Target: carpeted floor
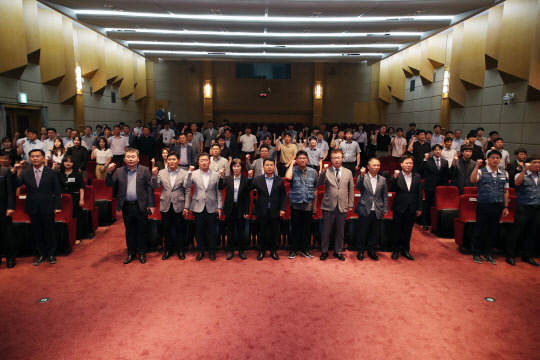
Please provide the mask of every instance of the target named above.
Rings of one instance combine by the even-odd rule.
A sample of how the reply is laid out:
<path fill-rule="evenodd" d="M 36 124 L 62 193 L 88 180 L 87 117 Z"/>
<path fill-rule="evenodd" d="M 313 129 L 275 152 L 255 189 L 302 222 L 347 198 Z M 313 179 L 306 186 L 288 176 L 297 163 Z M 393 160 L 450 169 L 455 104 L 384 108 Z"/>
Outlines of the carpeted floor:
<path fill-rule="evenodd" d="M 392 261 L 389 253 L 380 253 L 380 261 L 356 261 L 356 253 L 347 252 L 345 263 L 331 257 L 326 261 L 299 257 L 289 261 L 286 251 L 279 251 L 281 259 L 277 262 L 268 257 L 261 262 L 256 261 L 256 251 L 249 251 L 247 262 L 236 258 L 226 262 L 224 252 L 219 252 L 217 260 L 196 262 L 194 253 L 189 253 L 184 262 L 175 257 L 163 262 L 160 253 L 149 253 L 147 264 L 134 263 L 124 266 L 125 250 L 122 220 L 110 227 L 99 229 L 95 238 L 76 245 L 72 254 L 59 257 L 56 265 L 43 264 L 33 268 L 31 258 L 19 259 L 16 269 L 7 270 L 4 262 L 0 268 L 0 359 L 540 359 L 540 270 L 519 261 L 515 267 L 508 266 L 500 256 L 498 266 L 474 263 L 470 256 L 460 254 L 452 240 L 437 239 L 418 228 L 414 229 L 411 252 L 417 259 Z M 49 303 L 37 303 L 40 298 L 51 298 Z M 493 297 L 497 302 L 486 302 L 485 297 Z"/>

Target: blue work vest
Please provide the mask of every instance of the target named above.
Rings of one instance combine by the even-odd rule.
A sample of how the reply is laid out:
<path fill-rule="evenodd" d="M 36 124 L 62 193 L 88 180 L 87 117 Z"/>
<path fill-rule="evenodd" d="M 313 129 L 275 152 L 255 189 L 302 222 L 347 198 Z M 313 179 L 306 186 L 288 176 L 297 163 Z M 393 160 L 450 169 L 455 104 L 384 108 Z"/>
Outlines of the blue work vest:
<path fill-rule="evenodd" d="M 314 169 L 310 168 L 306 168 L 306 176 L 305 180 L 303 179 L 302 172 L 296 165 L 293 169 L 293 178 L 291 184 L 289 195 L 289 201 L 292 203 L 311 203 L 315 197 L 315 181 L 317 173 Z"/>

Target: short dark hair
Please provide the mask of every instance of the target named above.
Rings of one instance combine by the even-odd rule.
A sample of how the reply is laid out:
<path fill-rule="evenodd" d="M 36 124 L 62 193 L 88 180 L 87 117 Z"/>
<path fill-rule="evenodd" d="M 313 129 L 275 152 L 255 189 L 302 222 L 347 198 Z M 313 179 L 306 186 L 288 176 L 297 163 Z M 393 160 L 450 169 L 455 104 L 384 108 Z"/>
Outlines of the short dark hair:
<path fill-rule="evenodd" d="M 28 154 L 29 157 L 33 152 L 40 152 L 42 155 L 43 156 L 45 157 L 45 152 L 41 149 L 32 149 Z"/>
<path fill-rule="evenodd" d="M 263 148 L 268 150 L 269 152 L 269 146 L 265 144 L 264 144 L 260 146 L 259 151 L 259 153 L 261 149 L 262 150 Z"/>
<path fill-rule="evenodd" d="M 28 134 L 29 133 L 32 133 L 37 134 L 37 133 L 35 129 L 30 128 L 26 130 Z"/>
<path fill-rule="evenodd" d="M 308 155 L 306 151 L 304 150 L 299 150 L 296 155 L 296 157 L 300 156 L 301 155 L 308 157 Z"/>
<path fill-rule="evenodd" d="M 345 133 L 349 133 L 353 134 L 354 133 L 352 129 L 351 128 L 347 128 L 345 131 Z"/>
<path fill-rule="evenodd" d="M 396 129 L 396 132 L 403 131 L 403 128 L 399 127 Z"/>
<path fill-rule="evenodd" d="M 263 140 L 269 139 L 272 140 L 272 137 L 268 135 L 267 135 L 265 136 L 264 136 Z"/>
<path fill-rule="evenodd" d="M 495 143 L 498 141 L 503 141 L 504 142 L 503 138 L 499 137 L 497 138 L 492 142 Z"/>
<path fill-rule="evenodd" d="M 467 134 L 467 139 L 471 138 L 472 137 L 476 138 L 477 136 L 477 134 L 475 130 L 474 132 L 472 131 Z"/>
<path fill-rule="evenodd" d="M 537 154 L 533 154 L 528 157 L 527 156 L 526 162 L 528 162 L 540 160 L 540 155 Z"/>
<path fill-rule="evenodd" d="M 270 157 L 266 158 L 263 162 L 263 166 L 264 166 L 266 162 L 270 161 L 274 163 L 275 165 L 275 160 Z"/>
<path fill-rule="evenodd" d="M 72 155 L 64 155 L 64 158 L 63 156 L 62 161 L 60 167 L 60 171 L 63 172 L 65 171 L 64 161 L 65 162 L 68 160 L 72 162 L 73 163 L 73 167 L 72 168 L 74 172 L 77 172 L 79 169 Z"/>
<path fill-rule="evenodd" d="M 494 135 L 498 135 L 498 132 L 496 131 L 491 131 L 489 134 L 490 137 Z"/>
<path fill-rule="evenodd" d="M 478 131 L 484 131 L 484 128 L 483 127 L 479 127 L 475 130 Z"/>
<path fill-rule="evenodd" d="M 219 144 L 215 142 L 216 143 L 212 144 L 211 148 L 216 147 L 221 148 Z"/>
<path fill-rule="evenodd" d="M 444 138 L 444 142 L 451 141 L 452 143 L 453 139 L 452 138 L 447 136 L 447 137 Z"/>
<path fill-rule="evenodd" d="M 46 131 L 54 131 L 56 134 L 57 130 L 54 128 L 50 127 L 46 129 L 48 130 Z"/>
<path fill-rule="evenodd" d="M 402 163 L 406 160 L 409 159 L 413 160 L 414 163 L 414 159 L 413 156 L 409 154 L 406 154 L 402 156 L 400 160 L 401 164 Z"/>
<path fill-rule="evenodd" d="M 429 134 L 433 135 L 433 132 L 429 130 L 427 132 L 426 130 L 426 135 Z"/>
<path fill-rule="evenodd" d="M 233 171 L 233 166 L 236 165 L 240 165 L 242 168 L 242 160 L 238 158 L 236 158 L 232 160 L 230 166 L 230 170 Z"/>
<path fill-rule="evenodd" d="M 117 127 L 120 131 L 120 125 L 115 125 L 114 124 L 113 129 L 117 129 Z"/>
<path fill-rule="evenodd" d="M 420 135 L 422 133 L 426 134 L 424 133 L 426 133 L 425 130 L 421 129 L 417 129 L 415 135 L 416 133 L 416 136 Z"/>
<path fill-rule="evenodd" d="M 409 127 L 413 126 L 416 127 L 416 123 L 411 123 L 410 122 Z"/>
<path fill-rule="evenodd" d="M 442 127 L 438 124 L 437 124 L 433 126 L 433 129 L 440 128 Z"/>
<path fill-rule="evenodd" d="M 144 125 L 143 127 L 143 131 L 145 129 L 147 129 L 151 131 L 151 129 L 149 125 Z"/>
<path fill-rule="evenodd" d="M 446 131 L 445 135 L 452 134 L 454 134 L 453 131 L 449 130 L 447 131 Z"/>
<path fill-rule="evenodd" d="M 433 151 L 438 148 L 442 150 L 443 148 L 444 147 L 440 144 L 436 144 L 432 146 L 431 150 Z"/>
<path fill-rule="evenodd" d="M 92 130 L 92 126 L 87 126 L 84 128 L 90 128 L 88 129 Z"/>
<path fill-rule="evenodd" d="M 519 153 L 523 153 L 527 154 L 527 150 L 525 148 L 521 147 L 519 148 L 518 148 L 514 151 L 514 155 L 516 155 L 516 157 Z"/>
<path fill-rule="evenodd" d="M 285 138 L 287 136 L 292 137 L 290 132 L 284 132 L 283 134 L 283 138 Z"/>
<path fill-rule="evenodd" d="M 174 151 L 170 151 L 167 156 L 167 158 L 171 156 L 173 156 L 177 158 L 178 159 L 179 159 L 179 155 L 175 152 Z"/>
<path fill-rule="evenodd" d="M 502 157 L 501 151 L 500 153 L 498 150 L 491 150 L 487 156 L 488 158 L 492 156 L 492 155 L 496 155 L 500 157 L 501 159 Z"/>
<path fill-rule="evenodd" d="M 332 155 L 337 154 L 341 154 L 343 157 L 343 151 L 340 149 L 333 149 L 331 152 L 330 156 L 332 157 Z"/>
<path fill-rule="evenodd" d="M 469 145 L 463 145 L 461 148 L 461 152 L 463 153 L 465 151 L 471 151 L 472 153 L 473 149 L 473 146 Z"/>
<path fill-rule="evenodd" d="M 1 151 L 0 149 L 0 157 L 7 156 L 11 158 L 11 157 L 10 154 L 11 156 L 10 152 L 6 152 L 6 151 L 2 149 Z"/>
<path fill-rule="evenodd" d="M 208 157 L 208 159 L 210 159 L 210 155 L 206 152 L 201 152 L 203 153 L 200 153 L 197 159 L 198 162 L 200 158 L 203 157 Z"/>

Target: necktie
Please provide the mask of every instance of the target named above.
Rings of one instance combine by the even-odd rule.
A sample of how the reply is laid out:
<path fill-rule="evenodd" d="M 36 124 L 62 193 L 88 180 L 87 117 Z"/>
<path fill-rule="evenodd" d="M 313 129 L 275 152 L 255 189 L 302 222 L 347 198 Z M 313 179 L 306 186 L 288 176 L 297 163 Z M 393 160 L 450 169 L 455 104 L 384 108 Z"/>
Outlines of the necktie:
<path fill-rule="evenodd" d="M 336 178 L 339 185 L 341 179 L 340 174 L 340 169 L 336 169 Z"/>
<path fill-rule="evenodd" d="M 439 170 L 440 167 L 440 159 L 438 158 L 436 158 L 436 165 Z"/>
<path fill-rule="evenodd" d="M 38 187 L 39 187 L 41 176 L 41 174 L 39 170 L 35 170 L 35 178 L 37 186 Z"/>

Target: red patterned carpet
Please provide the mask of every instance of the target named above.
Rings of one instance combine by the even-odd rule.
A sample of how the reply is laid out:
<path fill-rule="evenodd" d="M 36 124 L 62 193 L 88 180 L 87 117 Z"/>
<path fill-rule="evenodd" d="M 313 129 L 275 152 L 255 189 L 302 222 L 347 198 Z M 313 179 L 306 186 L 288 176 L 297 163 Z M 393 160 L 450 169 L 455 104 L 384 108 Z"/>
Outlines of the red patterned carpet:
<path fill-rule="evenodd" d="M 16 269 L 7 270 L 4 262 L 0 268 L 0 359 L 539 359 L 540 269 L 519 262 L 515 268 L 508 265 L 498 256 L 499 265 L 475 264 L 470 257 L 460 254 L 452 240 L 438 239 L 415 227 L 411 251 L 417 260 L 390 260 L 390 253 L 381 253 L 379 261 L 357 261 L 354 253 L 346 253 L 345 263 L 331 257 L 326 262 L 300 257 L 289 261 L 286 251 L 280 251 L 281 260 L 277 262 L 267 257 L 261 262 L 256 261 L 256 251 L 250 251 L 246 262 L 237 257 L 226 262 L 224 252 L 220 252 L 214 263 L 206 257 L 202 262 L 195 262 L 195 253 L 189 253 L 184 262 L 175 257 L 163 262 L 160 253 L 149 253 L 147 265 L 136 262 L 124 266 L 125 250 L 122 219 L 110 227 L 99 229 L 95 238 L 76 245 L 72 254 L 58 257 L 58 264 L 33 267 L 31 258 L 19 259 Z M 37 303 L 40 298 L 51 298 L 49 303 Z M 486 302 L 485 297 L 493 297 L 497 302 Z"/>

